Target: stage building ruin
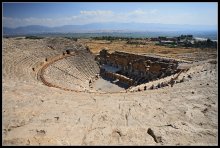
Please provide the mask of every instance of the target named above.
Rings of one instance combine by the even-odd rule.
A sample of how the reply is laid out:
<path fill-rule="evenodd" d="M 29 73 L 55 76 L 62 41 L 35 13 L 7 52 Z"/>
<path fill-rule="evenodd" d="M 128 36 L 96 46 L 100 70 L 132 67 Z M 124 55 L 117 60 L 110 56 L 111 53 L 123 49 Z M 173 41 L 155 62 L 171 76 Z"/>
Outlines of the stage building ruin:
<path fill-rule="evenodd" d="M 117 81 L 117 84 L 122 86 L 125 88 L 129 88 L 130 86 L 134 86 L 149 82 L 155 80 L 163 78 L 174 74 L 180 71 L 177 69 L 178 65 L 178 61 L 171 59 L 162 58 L 150 56 L 141 55 L 135 54 L 116 51 L 112 53 L 109 53 L 106 49 L 102 49 L 97 57 L 96 55 L 96 61 L 97 59 L 99 66 L 100 64 L 100 76 L 105 79 L 109 80 L 113 82 Z"/>

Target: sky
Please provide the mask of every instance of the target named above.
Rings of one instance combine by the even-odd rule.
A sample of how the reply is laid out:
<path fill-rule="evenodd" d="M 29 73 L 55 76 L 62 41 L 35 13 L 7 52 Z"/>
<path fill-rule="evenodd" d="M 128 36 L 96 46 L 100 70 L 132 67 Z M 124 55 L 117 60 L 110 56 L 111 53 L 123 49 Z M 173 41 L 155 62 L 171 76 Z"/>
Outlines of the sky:
<path fill-rule="evenodd" d="M 201 25 L 217 25 L 218 17 L 217 15 L 218 11 L 218 2 L 176 2 L 154 2 L 156 3 L 150 2 L 85 2 L 67 2 L 63 3 L 59 2 L 52 2 L 42 3 L 37 2 L 25 3 L 18 2 L 20 3 L 2 3 L 3 11 L 3 26 L 13 28 L 22 26 L 33 25 L 40 25 L 52 27 L 66 25 L 79 25 L 93 23 L 117 22 L 122 23 L 132 22 L 141 23 L 150 23 L 173 24 L 178 24 Z"/>

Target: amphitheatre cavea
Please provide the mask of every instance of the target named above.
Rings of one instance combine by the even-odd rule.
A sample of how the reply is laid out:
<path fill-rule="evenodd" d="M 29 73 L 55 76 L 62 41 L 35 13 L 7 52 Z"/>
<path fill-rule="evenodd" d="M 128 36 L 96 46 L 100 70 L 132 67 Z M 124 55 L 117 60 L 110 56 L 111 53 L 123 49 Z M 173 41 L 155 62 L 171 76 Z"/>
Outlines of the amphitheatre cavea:
<path fill-rule="evenodd" d="M 157 53 L 143 53 L 140 48 L 133 45 L 122 45 L 128 47 L 118 51 L 114 49 L 120 49 L 119 45 L 126 44 L 121 41 L 114 41 L 110 44 L 104 40 L 103 42 L 86 39 L 78 39 L 77 41 L 66 38 L 58 37 L 47 37 L 40 39 L 31 39 L 23 37 L 17 37 L 13 38 L 3 38 L 3 145 L 216 145 L 218 128 L 217 109 L 218 102 L 217 99 L 217 68 L 216 51 L 211 52 L 203 51 L 196 49 L 180 49 L 190 53 L 175 54 L 180 48 L 172 51 L 168 48 L 154 46 L 149 43 L 148 48 L 158 48 Z M 132 48 L 136 49 L 137 53 L 132 53 L 128 50 Z M 159 54 L 162 50 L 171 52 L 168 54 Z M 111 44 L 118 47 L 113 48 Z M 106 45 L 106 49 L 101 47 Z"/>

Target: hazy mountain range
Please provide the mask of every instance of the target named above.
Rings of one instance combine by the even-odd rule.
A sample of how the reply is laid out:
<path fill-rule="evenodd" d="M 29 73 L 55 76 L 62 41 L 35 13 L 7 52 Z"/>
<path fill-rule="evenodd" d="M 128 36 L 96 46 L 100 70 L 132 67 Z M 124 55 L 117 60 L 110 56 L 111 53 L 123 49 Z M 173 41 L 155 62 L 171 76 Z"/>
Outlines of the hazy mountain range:
<path fill-rule="evenodd" d="M 3 35 L 19 35 L 45 33 L 89 33 L 110 32 L 147 32 L 176 32 L 180 32 L 211 31 L 217 31 L 217 26 L 194 25 L 181 25 L 167 24 L 147 23 L 90 23 L 92 24 L 80 25 L 67 25 L 56 27 L 49 27 L 37 25 L 26 26 L 22 27 L 13 28 L 3 27 Z"/>

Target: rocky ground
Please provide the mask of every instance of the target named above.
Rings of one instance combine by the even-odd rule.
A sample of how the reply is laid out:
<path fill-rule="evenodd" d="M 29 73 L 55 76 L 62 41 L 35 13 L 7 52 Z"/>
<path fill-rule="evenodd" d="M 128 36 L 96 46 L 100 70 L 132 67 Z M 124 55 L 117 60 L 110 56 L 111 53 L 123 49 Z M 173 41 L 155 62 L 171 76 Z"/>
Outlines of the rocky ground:
<path fill-rule="evenodd" d="M 15 59 L 18 54 L 12 56 L 12 52 L 21 52 L 21 49 L 17 49 L 14 41 L 8 40 L 4 40 L 3 45 L 3 105 L 2 110 L 3 120 L 2 127 L 3 145 L 218 145 L 218 76 L 216 59 L 206 59 L 206 61 L 196 63 L 184 74 L 187 78 L 183 82 L 174 84 L 174 87 L 169 86 L 158 89 L 137 92 L 100 94 L 98 93 L 74 92 L 66 91 L 51 87 L 45 86 L 42 82 L 26 80 L 25 74 L 28 70 L 24 71 L 20 68 L 7 70 L 12 66 L 13 62 L 8 61 Z M 24 51 L 27 53 L 31 50 L 36 50 L 36 46 L 32 49 L 30 48 Z M 10 48 L 10 52 L 5 51 Z"/>

